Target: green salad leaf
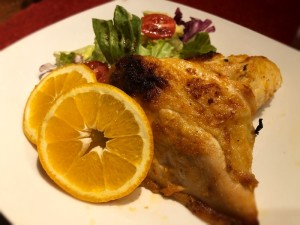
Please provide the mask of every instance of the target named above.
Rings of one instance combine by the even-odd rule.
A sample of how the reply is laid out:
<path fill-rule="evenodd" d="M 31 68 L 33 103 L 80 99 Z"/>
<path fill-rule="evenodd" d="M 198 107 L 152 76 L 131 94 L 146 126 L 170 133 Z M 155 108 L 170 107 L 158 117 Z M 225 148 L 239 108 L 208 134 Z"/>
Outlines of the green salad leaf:
<path fill-rule="evenodd" d="M 190 58 L 199 55 L 205 54 L 210 52 L 214 52 L 217 50 L 216 49 L 212 44 L 211 46 L 209 34 L 206 32 L 199 32 L 190 40 L 186 43 L 184 45 L 180 53 L 181 58 Z"/>
<path fill-rule="evenodd" d="M 179 57 L 178 51 L 182 46 L 182 42 L 177 38 L 173 38 L 171 39 L 163 39 L 165 40 L 160 39 L 147 42 L 145 46 L 141 44 L 139 47 L 138 54 L 141 55 L 148 56 L 152 56 L 158 58 L 175 57 Z"/>
<path fill-rule="evenodd" d="M 83 61 L 86 61 L 93 60 L 92 55 L 94 51 L 95 46 L 93 45 L 89 45 L 70 52 L 63 51 L 59 52 L 55 52 L 54 55 L 56 59 L 56 65 L 61 66 L 67 64 L 73 63 L 75 60 L 76 62 L 75 58 L 78 54 L 79 55 L 81 56 Z M 100 58 L 99 56 L 98 58 Z"/>
<path fill-rule="evenodd" d="M 56 58 L 56 63 L 58 66 L 68 64 L 73 63 L 76 56 L 76 53 L 74 52 L 61 52 L 57 54 L 54 54 Z"/>
<path fill-rule="evenodd" d="M 127 10 L 120 6 L 117 6 L 115 11 L 114 14 L 114 23 L 117 28 L 122 36 L 122 40 L 120 41 L 124 41 L 124 49 L 126 54 L 132 54 L 136 52 L 138 47 L 140 43 L 141 31 L 141 19 L 137 16 L 130 13 Z"/>
<path fill-rule="evenodd" d="M 127 12 L 124 8 L 120 6 L 116 6 L 113 20 L 108 20 L 92 19 L 95 36 L 96 41 L 99 48 L 95 48 L 95 51 L 100 51 L 104 57 L 107 62 L 111 64 L 115 62 L 119 59 L 126 55 L 133 54 L 137 51 L 139 45 L 141 33 L 141 22 L 140 18 Z"/>
<path fill-rule="evenodd" d="M 147 43 L 149 44 L 145 47 L 141 45 L 139 49 L 139 54 L 141 55 L 148 56 L 152 56 L 158 58 L 162 58 L 167 57 L 171 55 L 174 48 L 169 42 L 166 42 L 162 40 L 158 40 L 152 43 Z"/>

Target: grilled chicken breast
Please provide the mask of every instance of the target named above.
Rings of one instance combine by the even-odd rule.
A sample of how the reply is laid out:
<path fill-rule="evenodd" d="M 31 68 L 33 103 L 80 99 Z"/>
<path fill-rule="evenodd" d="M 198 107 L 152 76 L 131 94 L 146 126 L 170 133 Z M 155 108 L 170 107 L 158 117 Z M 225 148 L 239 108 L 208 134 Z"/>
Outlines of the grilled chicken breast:
<path fill-rule="evenodd" d="M 214 71 L 216 67 L 198 59 L 191 62 L 179 59 L 159 59 L 150 57 L 130 56 L 120 60 L 112 70 L 109 83 L 120 88 L 136 99 L 144 109 L 152 126 L 154 138 L 155 153 L 153 162 L 144 186 L 156 192 L 179 201 L 204 220 L 212 224 L 246 224 L 251 225 L 258 224 L 254 192 L 257 182 L 251 170 L 252 160 L 252 153 L 255 136 L 252 119 L 257 107 L 256 97 L 250 85 L 246 85 L 234 76 Z"/>
<path fill-rule="evenodd" d="M 266 103 L 273 95 L 276 90 L 281 86 L 282 80 L 279 69 L 276 64 L 271 61 L 263 56 L 234 55 L 226 57 L 221 54 L 217 53 L 211 53 L 200 57 L 189 59 L 189 61 L 199 64 L 206 69 L 214 72 L 221 75 L 226 76 L 230 79 L 238 81 L 243 84 L 249 87 L 252 91 L 255 96 L 256 108 L 258 109 Z"/>

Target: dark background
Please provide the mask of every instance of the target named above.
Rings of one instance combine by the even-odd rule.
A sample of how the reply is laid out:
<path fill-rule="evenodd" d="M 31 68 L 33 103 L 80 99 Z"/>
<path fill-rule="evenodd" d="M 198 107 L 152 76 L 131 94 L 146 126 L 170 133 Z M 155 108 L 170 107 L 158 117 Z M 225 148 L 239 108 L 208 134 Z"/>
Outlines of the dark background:
<path fill-rule="evenodd" d="M 205 0 L 172 0 L 178 2 L 208 12 L 246 27 L 265 35 L 294 48 L 300 49 L 300 33 L 297 37 L 297 32 L 300 26 L 300 1 L 296 0 Z M 7 46 L 25 36 L 45 26 L 81 11 L 109 1 L 107 0 L 0 0 L 0 50 Z"/>

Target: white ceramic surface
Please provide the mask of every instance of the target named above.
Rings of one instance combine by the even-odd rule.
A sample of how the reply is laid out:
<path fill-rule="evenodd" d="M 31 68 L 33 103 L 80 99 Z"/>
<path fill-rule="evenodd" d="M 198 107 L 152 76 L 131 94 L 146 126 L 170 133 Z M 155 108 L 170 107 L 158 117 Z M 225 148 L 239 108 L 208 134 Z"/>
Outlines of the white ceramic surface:
<path fill-rule="evenodd" d="M 37 153 L 24 136 L 22 130 L 22 116 L 25 103 L 30 92 L 38 80 L 38 72 L 39 66 L 46 62 L 54 62 L 53 52 L 60 50 L 72 50 L 94 42 L 91 18 L 111 19 L 116 4 L 124 6 L 128 11 L 141 16 L 144 10 L 168 12 L 171 16 L 179 5 L 186 20 L 190 16 L 203 19 L 207 18 L 211 19 L 216 27 L 216 32 L 210 34 L 212 43 L 223 55 L 238 54 L 263 55 L 274 61 L 282 71 L 283 79 L 283 85 L 269 104 L 256 117 L 263 117 L 264 127 L 255 143 L 253 169 L 260 184 L 256 190 L 256 197 L 259 210 L 259 218 L 262 225 L 300 225 L 300 121 L 299 117 L 300 105 L 300 52 L 250 30 L 210 14 L 174 3 L 160 0 L 123 0 L 108 3 L 73 16 L 47 27 L 24 38 L 0 52 L 0 125 L 1 152 L 0 157 L 0 210 L 14 225 L 94 225 L 98 224 L 105 225 L 180 225 L 184 224 L 199 225 L 204 223 L 193 215 L 180 204 L 171 200 L 167 200 L 144 189 L 139 188 L 134 193 L 127 197 L 111 203 L 101 204 L 91 204 L 79 201 L 62 192 L 45 174 L 38 163 Z M 256 118 L 253 125 L 257 125 Z"/>

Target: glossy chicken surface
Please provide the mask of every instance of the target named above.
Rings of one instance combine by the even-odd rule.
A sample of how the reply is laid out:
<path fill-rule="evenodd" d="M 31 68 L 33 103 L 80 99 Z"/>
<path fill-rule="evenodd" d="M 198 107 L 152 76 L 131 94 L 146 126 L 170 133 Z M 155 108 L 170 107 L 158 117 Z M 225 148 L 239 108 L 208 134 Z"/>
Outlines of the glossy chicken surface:
<path fill-rule="evenodd" d="M 155 154 L 152 166 L 144 185 L 153 191 L 174 199 L 182 203 L 198 216 L 211 224 L 258 224 L 254 192 L 257 182 L 251 170 L 252 162 L 252 154 L 255 137 L 252 119 L 257 107 L 256 97 L 250 86 L 227 75 L 215 72 L 212 65 L 203 66 L 205 59 L 189 61 L 178 59 L 159 59 L 150 57 L 130 56 L 120 60 L 111 71 L 110 83 L 122 89 L 137 100 L 145 111 L 152 126 L 154 138 Z"/>

